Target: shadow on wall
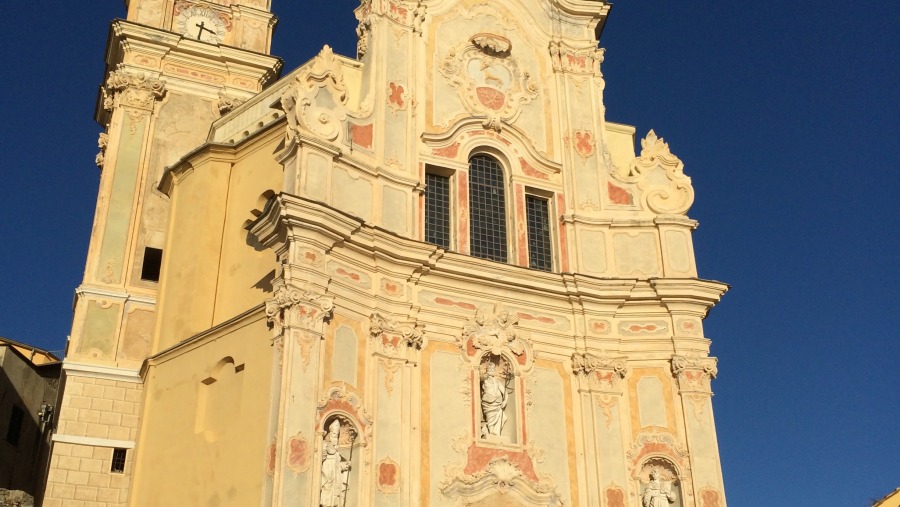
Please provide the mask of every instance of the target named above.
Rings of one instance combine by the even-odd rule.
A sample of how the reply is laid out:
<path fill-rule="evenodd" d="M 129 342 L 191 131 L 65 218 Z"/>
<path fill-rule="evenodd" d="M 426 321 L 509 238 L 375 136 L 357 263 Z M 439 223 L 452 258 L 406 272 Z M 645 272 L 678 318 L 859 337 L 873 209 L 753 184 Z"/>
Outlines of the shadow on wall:
<path fill-rule="evenodd" d="M 43 401 L 50 404 L 55 403 L 55 396 L 49 399 L 38 399 L 30 393 L 46 391 L 33 383 L 46 383 L 45 379 L 37 375 L 20 374 L 19 368 L 8 368 L 5 363 L 0 369 L 0 488 L 24 491 L 33 496 L 42 486 L 48 458 L 51 432 L 48 424 L 44 429 L 38 421 L 38 412 Z M 30 370 L 27 365 L 22 364 L 24 370 Z M 11 361 L 8 357 L 6 363 Z"/>

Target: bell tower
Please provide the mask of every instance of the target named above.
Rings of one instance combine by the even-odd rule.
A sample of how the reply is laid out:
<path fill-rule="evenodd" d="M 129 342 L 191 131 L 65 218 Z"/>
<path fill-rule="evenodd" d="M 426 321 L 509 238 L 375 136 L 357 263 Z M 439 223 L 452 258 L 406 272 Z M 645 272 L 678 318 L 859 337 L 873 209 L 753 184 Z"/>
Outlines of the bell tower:
<path fill-rule="evenodd" d="M 96 162 L 101 172 L 95 214 L 83 280 L 76 290 L 73 324 L 63 368 L 64 380 L 49 477 L 43 499 L 46 506 L 62 505 L 67 500 L 80 500 L 105 505 L 124 505 L 128 499 L 132 459 L 142 408 L 142 382 L 138 372 L 144 359 L 156 352 L 152 341 L 156 320 L 157 294 L 170 209 L 168 199 L 156 189 L 165 168 L 205 141 L 213 123 L 279 77 L 282 61 L 269 53 L 276 18 L 270 11 L 270 0 L 126 0 L 127 18 L 113 21 L 109 31 L 104 78 L 98 96 L 95 118 L 101 126 Z"/>

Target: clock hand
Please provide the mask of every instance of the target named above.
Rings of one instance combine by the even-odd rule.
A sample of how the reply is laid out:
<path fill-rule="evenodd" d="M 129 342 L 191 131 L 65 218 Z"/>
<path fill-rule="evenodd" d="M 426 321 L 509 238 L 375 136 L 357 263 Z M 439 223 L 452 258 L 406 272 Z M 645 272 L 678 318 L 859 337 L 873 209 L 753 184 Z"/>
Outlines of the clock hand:
<path fill-rule="evenodd" d="M 205 26 L 205 22 L 201 22 L 196 25 L 195 26 L 199 28 L 197 38 L 198 41 L 201 40 L 202 33 L 205 31 L 209 32 L 211 35 L 215 36 L 216 32 L 213 30 L 206 27 Z"/>

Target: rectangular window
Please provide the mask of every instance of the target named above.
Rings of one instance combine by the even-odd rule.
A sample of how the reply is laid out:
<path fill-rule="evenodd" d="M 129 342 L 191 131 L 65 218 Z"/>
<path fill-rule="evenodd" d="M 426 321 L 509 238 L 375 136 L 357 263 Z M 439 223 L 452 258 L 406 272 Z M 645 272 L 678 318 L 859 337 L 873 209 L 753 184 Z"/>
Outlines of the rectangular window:
<path fill-rule="evenodd" d="M 162 258 L 162 250 L 157 248 L 145 247 L 141 278 L 142 280 L 158 282 L 159 281 Z"/>
<path fill-rule="evenodd" d="M 552 252 L 549 213 L 549 204 L 546 199 L 526 194 L 526 213 L 529 261 L 529 267 L 535 269 L 546 271 L 552 271 Z"/>
<path fill-rule="evenodd" d="M 24 411 L 20 407 L 13 405 L 6 437 L 6 441 L 13 446 L 17 446 L 19 442 L 24 415 Z"/>
<path fill-rule="evenodd" d="M 425 197 L 425 241 L 449 250 L 450 244 L 450 177 L 427 173 L 425 178 L 426 182 Z"/>
<path fill-rule="evenodd" d="M 115 448 L 113 451 L 110 471 L 114 473 L 124 473 L 125 467 L 126 458 L 127 450 L 122 448 Z"/>

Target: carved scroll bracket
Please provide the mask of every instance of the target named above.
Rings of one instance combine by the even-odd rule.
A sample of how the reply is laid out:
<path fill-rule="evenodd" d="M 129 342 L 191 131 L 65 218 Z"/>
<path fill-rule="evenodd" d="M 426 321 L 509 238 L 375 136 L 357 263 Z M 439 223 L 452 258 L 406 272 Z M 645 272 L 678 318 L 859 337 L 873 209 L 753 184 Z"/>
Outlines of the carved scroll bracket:
<path fill-rule="evenodd" d="M 678 379 L 679 388 L 682 393 L 700 393 L 711 394 L 711 380 L 717 376 L 717 359 L 713 357 L 690 357 L 675 355 L 671 361 L 673 375 Z"/>
<path fill-rule="evenodd" d="M 641 141 L 642 150 L 639 157 L 635 158 L 626 169 L 618 169 L 610 165 L 612 177 L 622 182 L 634 184 L 641 193 L 641 200 L 644 207 L 658 214 L 683 214 L 690 208 L 694 199 L 694 193 L 690 178 L 684 174 L 682 161 L 670 151 L 669 145 L 652 130 Z"/>

